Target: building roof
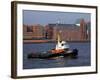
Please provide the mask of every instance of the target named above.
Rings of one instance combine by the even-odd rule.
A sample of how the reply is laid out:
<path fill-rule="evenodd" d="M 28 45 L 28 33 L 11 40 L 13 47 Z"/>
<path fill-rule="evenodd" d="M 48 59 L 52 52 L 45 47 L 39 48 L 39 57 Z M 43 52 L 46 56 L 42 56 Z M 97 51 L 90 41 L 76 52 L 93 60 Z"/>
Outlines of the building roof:
<path fill-rule="evenodd" d="M 62 29 L 79 29 L 79 27 L 77 25 L 73 24 L 48 24 L 49 27 L 56 27 Z"/>

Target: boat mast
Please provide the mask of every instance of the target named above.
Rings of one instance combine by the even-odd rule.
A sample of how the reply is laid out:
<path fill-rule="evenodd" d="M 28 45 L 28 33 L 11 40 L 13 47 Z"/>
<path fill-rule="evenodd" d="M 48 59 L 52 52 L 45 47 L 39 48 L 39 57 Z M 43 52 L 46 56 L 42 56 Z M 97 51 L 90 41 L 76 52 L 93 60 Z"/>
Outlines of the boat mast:
<path fill-rule="evenodd" d="M 61 40 L 60 34 L 62 32 L 58 30 L 60 29 L 58 29 L 57 38 L 57 43 L 59 44 Z M 56 26 L 58 28 L 58 25 L 60 22 L 58 19 Z"/>
<path fill-rule="evenodd" d="M 58 32 L 58 33 L 57 37 L 58 36 L 57 40 L 58 44 L 59 44 L 61 40 L 60 36 L 60 32 Z"/>

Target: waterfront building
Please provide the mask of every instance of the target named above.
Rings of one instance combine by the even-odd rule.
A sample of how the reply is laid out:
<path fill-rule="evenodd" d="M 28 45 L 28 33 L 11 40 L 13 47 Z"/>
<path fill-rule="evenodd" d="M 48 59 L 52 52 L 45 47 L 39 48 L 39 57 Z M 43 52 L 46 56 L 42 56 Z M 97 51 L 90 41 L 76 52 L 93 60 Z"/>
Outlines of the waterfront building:
<path fill-rule="evenodd" d="M 52 31 L 50 30 L 50 33 L 49 30 L 47 32 L 47 34 L 51 34 L 52 35 L 48 35 L 45 37 L 49 37 L 53 39 L 54 40 L 58 39 L 57 38 L 58 31 L 59 32 L 60 32 L 62 40 L 71 41 L 85 41 L 90 40 L 90 23 L 87 23 L 83 20 L 85 19 L 81 19 L 79 23 L 79 25 L 73 24 L 59 24 L 61 23 L 57 24 L 59 23 L 55 24 L 49 24 L 45 27 L 50 27 L 47 29 L 50 29 L 52 28 Z"/>
<path fill-rule="evenodd" d="M 23 25 L 23 39 L 40 39 L 44 38 L 45 34 L 44 33 L 44 27 L 38 24 L 36 25 Z"/>
<path fill-rule="evenodd" d="M 59 31 L 60 33 L 61 39 L 65 41 L 90 41 L 91 36 L 91 32 L 90 29 L 91 31 L 90 27 L 90 25 L 91 27 L 90 22 L 85 22 L 84 19 L 81 19 L 78 24 L 63 24 L 59 23 L 53 24 L 47 24 L 45 27 L 39 24 L 35 25 L 23 25 L 23 39 L 50 39 L 56 41 L 57 39 L 57 35 Z"/>
<path fill-rule="evenodd" d="M 48 39 L 52 39 L 54 34 L 53 31 L 53 27 L 46 25 L 45 28 L 45 38 Z"/>

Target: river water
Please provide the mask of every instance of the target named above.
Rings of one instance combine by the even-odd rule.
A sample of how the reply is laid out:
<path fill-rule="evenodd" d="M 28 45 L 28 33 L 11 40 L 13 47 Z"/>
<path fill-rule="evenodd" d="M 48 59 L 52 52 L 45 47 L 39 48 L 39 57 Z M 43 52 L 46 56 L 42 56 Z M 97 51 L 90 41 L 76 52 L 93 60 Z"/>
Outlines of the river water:
<path fill-rule="evenodd" d="M 77 43 L 73 42 L 70 42 L 69 45 L 70 45 L 70 49 L 72 49 L 77 48 L 79 51 L 78 56 L 79 57 L 75 59 L 67 58 L 61 58 L 47 59 L 27 59 L 27 55 L 32 52 L 36 52 L 47 51 L 56 47 L 54 46 L 57 44 L 53 43 L 40 43 L 36 44 L 38 43 L 25 44 L 24 42 L 23 47 L 23 69 L 29 69 L 44 68 L 50 68 L 65 67 L 73 67 L 78 66 L 76 67 L 81 66 L 89 66 L 91 65 L 91 61 L 90 42 L 75 42 Z"/>

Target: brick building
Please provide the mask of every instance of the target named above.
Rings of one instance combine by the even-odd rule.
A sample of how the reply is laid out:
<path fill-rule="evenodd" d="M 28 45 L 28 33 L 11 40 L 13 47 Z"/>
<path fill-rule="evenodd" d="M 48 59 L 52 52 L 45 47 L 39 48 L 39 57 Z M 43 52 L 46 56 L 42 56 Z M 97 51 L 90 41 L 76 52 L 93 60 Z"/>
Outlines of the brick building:
<path fill-rule="evenodd" d="M 54 34 L 53 35 L 53 30 L 54 30 L 52 26 L 46 25 L 45 28 L 45 38 L 48 39 L 52 39 Z"/>
<path fill-rule="evenodd" d="M 45 34 L 44 36 L 44 30 L 43 26 L 39 25 L 23 25 L 23 39 L 40 39 L 44 38 Z"/>
<path fill-rule="evenodd" d="M 87 23 L 83 20 L 85 19 L 81 19 L 79 25 L 79 26 L 75 24 L 49 24 L 45 27 L 50 27 L 48 29 L 50 28 L 50 32 L 49 30 L 47 30 L 46 31 L 47 34 L 51 34 L 46 36 L 47 37 L 49 37 L 53 39 L 54 40 L 58 39 L 57 38 L 57 35 L 59 31 L 61 35 L 61 39 L 63 40 L 72 41 L 81 41 L 90 40 L 90 25 L 89 24 L 91 23 Z M 51 30 L 52 27 L 52 32 Z"/>
<path fill-rule="evenodd" d="M 87 41 L 88 40 L 89 41 L 91 37 L 89 36 L 91 36 L 90 33 L 91 33 L 90 28 L 91 24 L 90 26 L 90 22 L 85 22 L 84 19 L 82 19 L 80 20 L 78 25 L 74 24 L 59 24 L 61 23 L 57 24 L 49 24 L 44 27 L 43 26 L 38 24 L 36 25 L 23 25 L 23 36 L 24 34 L 23 39 L 49 39 L 56 40 L 57 38 L 58 31 L 59 33 L 60 31 L 61 38 L 62 40 L 71 41 Z"/>

